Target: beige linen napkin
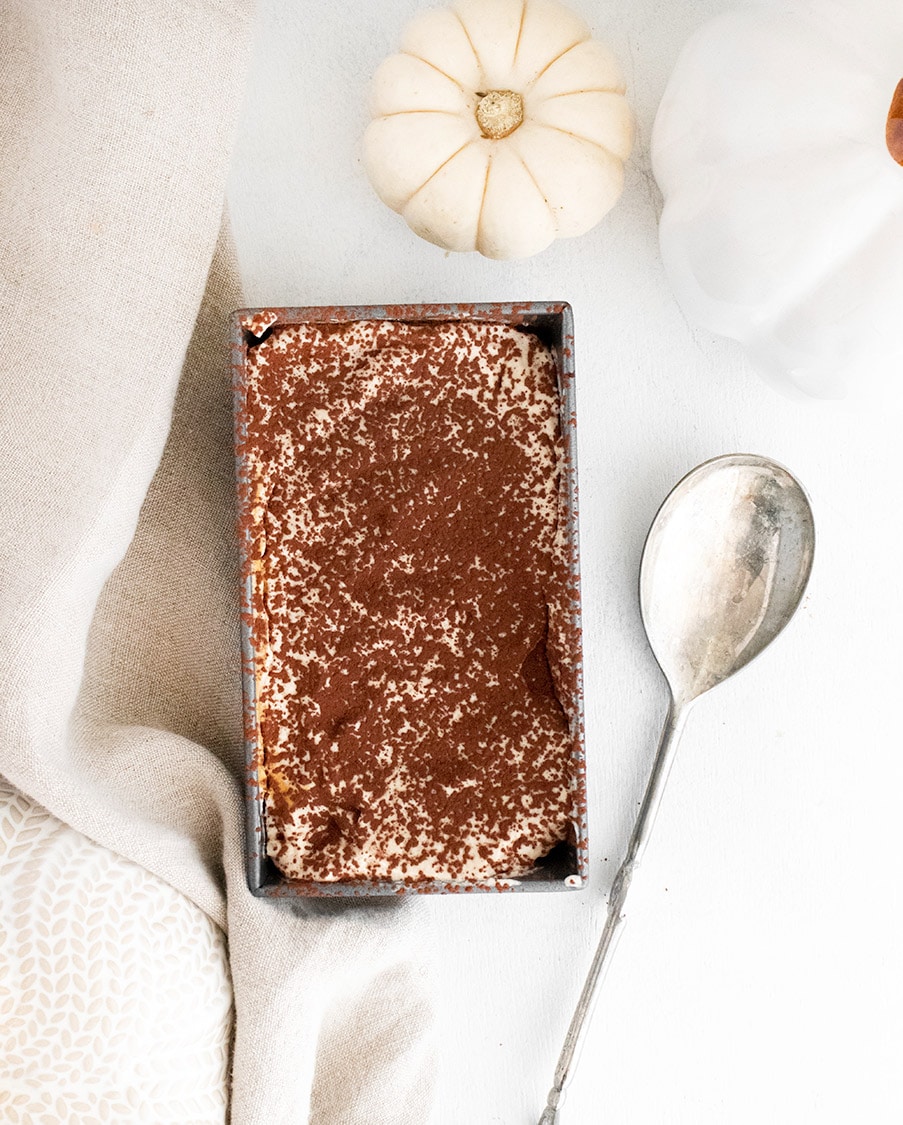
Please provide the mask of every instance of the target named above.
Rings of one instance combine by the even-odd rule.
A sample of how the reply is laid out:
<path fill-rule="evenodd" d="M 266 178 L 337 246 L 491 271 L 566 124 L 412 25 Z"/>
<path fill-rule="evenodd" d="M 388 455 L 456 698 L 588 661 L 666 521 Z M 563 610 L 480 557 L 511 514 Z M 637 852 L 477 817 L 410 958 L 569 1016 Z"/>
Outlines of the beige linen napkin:
<path fill-rule="evenodd" d="M 424 1125 L 430 1093 L 429 1016 L 408 951 L 417 941 L 413 913 L 390 904 L 361 907 L 257 902 L 246 891 L 242 861 L 241 738 L 230 411 L 224 320 L 240 300 L 228 236 L 220 227 L 225 181 L 248 44 L 250 4 L 233 0 L 119 0 L 114 4 L 68 0 L 5 0 L 0 13 L 0 514 L 0 774 L 67 823 L 167 880 L 227 929 L 236 1011 L 232 1122 Z"/>

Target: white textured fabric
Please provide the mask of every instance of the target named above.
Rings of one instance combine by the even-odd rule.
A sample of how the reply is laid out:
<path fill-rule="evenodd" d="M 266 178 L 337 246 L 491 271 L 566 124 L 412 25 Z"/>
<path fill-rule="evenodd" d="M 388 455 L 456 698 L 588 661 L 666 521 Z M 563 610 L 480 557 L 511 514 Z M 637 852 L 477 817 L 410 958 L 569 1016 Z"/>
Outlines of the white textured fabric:
<path fill-rule="evenodd" d="M 126 0 L 112 4 L 59 0 L 4 0 L 0 13 L 0 580 L 0 774 L 59 819 L 179 890 L 228 933 L 235 1019 L 230 1118 L 235 1125 L 312 1122 L 316 1125 L 424 1125 L 432 1080 L 426 1033 L 430 1013 L 419 997 L 422 977 L 407 960 L 418 913 L 391 903 L 374 906 L 258 901 L 249 896 L 244 877 L 239 659 L 230 408 L 224 319 L 240 301 L 228 239 L 218 236 L 228 160 L 247 47 L 249 4 L 240 0 Z M 128 1041 L 121 1043 L 123 1067 L 135 1065 Z"/>
<path fill-rule="evenodd" d="M 225 1118 L 231 1021 L 231 990 L 222 931 L 183 895 L 133 863 L 88 840 L 0 781 L 0 1043 L 0 1120 L 11 1125 L 76 1121 L 81 1125 L 130 1121 L 168 1125 L 221 1125 Z"/>

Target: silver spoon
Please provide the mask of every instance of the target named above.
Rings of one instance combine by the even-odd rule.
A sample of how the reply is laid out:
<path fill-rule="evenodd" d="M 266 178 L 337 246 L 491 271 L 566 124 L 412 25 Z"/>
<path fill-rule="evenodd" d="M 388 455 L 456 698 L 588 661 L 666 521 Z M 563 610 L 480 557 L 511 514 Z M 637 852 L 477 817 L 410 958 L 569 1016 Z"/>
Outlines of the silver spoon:
<path fill-rule="evenodd" d="M 731 676 L 759 654 L 783 630 L 800 603 L 811 569 L 815 539 L 812 511 L 802 487 L 786 469 L 763 457 L 737 454 L 719 457 L 700 465 L 679 482 L 665 500 L 648 531 L 640 568 L 640 608 L 649 643 L 672 692 L 668 713 L 641 807 L 622 863 L 614 879 L 604 928 L 563 1046 L 540 1125 L 556 1125 L 563 1090 L 569 1081 L 598 988 L 612 951 L 632 879 L 648 841 L 686 717 L 696 699 Z"/>

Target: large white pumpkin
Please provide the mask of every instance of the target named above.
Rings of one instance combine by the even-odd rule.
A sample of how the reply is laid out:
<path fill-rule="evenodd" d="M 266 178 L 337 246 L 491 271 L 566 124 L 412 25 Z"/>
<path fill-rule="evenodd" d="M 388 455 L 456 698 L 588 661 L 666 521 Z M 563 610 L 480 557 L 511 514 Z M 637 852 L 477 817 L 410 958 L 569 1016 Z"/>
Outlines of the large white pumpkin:
<path fill-rule="evenodd" d="M 678 300 L 689 319 L 742 342 L 760 368 L 811 394 L 836 395 L 852 382 L 899 370 L 903 359 L 903 181 L 899 97 L 889 121 L 889 112 L 903 69 L 903 0 L 806 0 L 792 5 L 783 2 L 724 13 L 700 29 L 683 49 L 657 114 L 652 141 L 653 168 L 665 200 L 660 227 L 661 254 Z"/>
<path fill-rule="evenodd" d="M 623 163 L 632 148 L 632 123 L 619 66 L 609 50 L 593 38 L 581 19 L 554 0 L 459 0 L 451 10 L 425 10 L 406 28 L 399 53 L 387 59 L 375 74 L 371 97 L 372 121 L 364 136 L 364 164 L 378 195 L 422 237 L 452 251 L 477 251 L 491 258 L 519 258 L 537 253 L 559 236 L 579 235 L 592 228 L 615 203 L 623 187 Z"/>

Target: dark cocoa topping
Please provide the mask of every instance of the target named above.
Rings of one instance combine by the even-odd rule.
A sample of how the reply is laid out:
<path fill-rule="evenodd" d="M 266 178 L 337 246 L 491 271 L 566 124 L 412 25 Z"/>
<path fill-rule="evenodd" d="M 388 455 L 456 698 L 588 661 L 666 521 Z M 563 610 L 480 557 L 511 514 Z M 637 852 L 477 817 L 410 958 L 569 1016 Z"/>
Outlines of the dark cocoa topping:
<path fill-rule="evenodd" d="M 576 592 L 567 559 L 555 364 L 535 335 L 498 324 L 362 322 L 277 328 L 249 352 L 246 458 L 251 467 L 254 590 L 252 638 L 257 657 L 258 726 L 265 781 L 268 852 L 287 877 L 321 881 L 364 878 L 467 880 L 521 875 L 569 834 L 573 808 L 573 600 Z"/>

